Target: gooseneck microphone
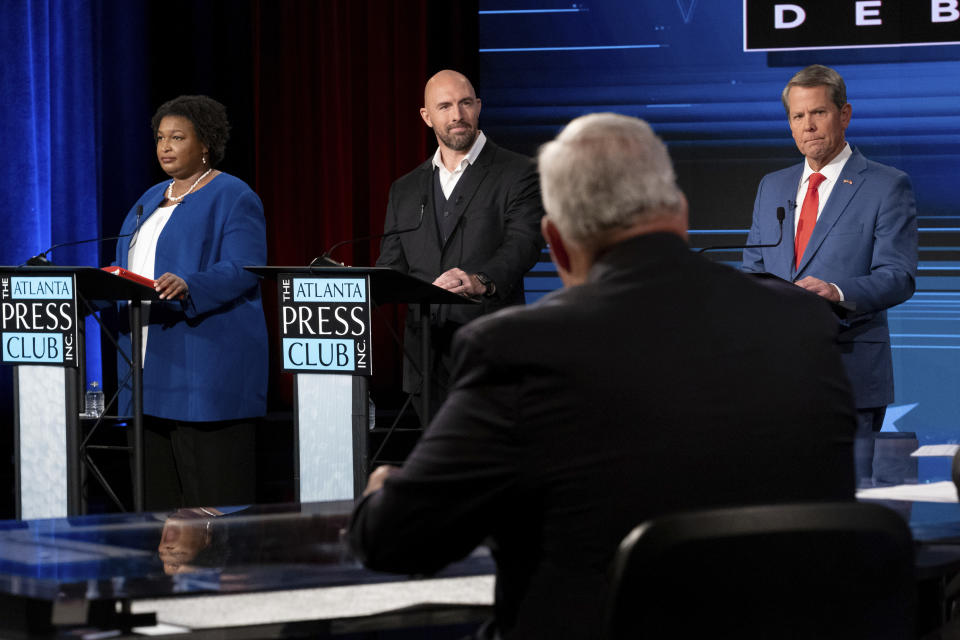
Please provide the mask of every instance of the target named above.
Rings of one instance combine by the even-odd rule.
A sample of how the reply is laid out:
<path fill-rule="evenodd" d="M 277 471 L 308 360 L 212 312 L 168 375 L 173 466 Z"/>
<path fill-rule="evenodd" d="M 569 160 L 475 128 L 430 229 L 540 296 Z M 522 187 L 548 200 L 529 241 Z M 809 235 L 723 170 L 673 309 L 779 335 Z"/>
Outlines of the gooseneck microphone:
<path fill-rule="evenodd" d="M 422 226 L 425 208 L 428 201 L 427 195 L 421 197 L 420 209 L 417 224 L 411 227 L 403 229 L 396 229 L 384 233 L 352 238 L 338 242 L 333 245 L 321 255 L 315 258 L 309 263 L 308 267 L 321 266 L 343 266 L 342 264 L 334 260 L 330 257 L 333 252 L 340 247 L 349 244 L 406 233 L 418 230 Z"/>
<path fill-rule="evenodd" d="M 776 209 L 776 214 L 779 225 L 779 236 L 777 242 L 770 244 L 736 245 L 722 245 L 710 246 L 699 249 L 697 252 L 702 253 L 707 251 L 733 249 L 748 249 L 771 248 L 779 246 L 783 238 L 783 225 L 786 213 L 785 208 L 781 206 Z"/>
<path fill-rule="evenodd" d="M 94 242 L 98 243 L 130 237 L 138 232 L 143 212 L 143 204 L 137 204 L 137 221 L 134 230 L 129 233 L 115 236 L 90 238 L 88 239 L 59 243 L 52 246 L 43 252 L 28 259 L 24 264 L 27 266 L 53 266 L 52 262 L 48 260 L 46 256 L 56 249 L 71 246 Z"/>

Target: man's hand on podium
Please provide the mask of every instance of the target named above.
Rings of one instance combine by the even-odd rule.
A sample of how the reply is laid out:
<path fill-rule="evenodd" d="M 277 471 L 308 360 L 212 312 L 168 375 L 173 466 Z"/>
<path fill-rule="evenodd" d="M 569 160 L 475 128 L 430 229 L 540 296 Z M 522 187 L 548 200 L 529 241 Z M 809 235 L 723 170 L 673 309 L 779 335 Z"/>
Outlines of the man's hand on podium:
<path fill-rule="evenodd" d="M 483 296 L 487 290 L 487 286 L 480 282 L 476 275 L 468 274 L 460 268 L 455 267 L 441 274 L 432 284 L 458 294 L 467 296 L 478 297 Z"/>
<path fill-rule="evenodd" d="M 811 276 L 807 276 L 794 283 L 801 287 L 833 302 L 841 302 L 841 297 L 838 288 L 834 285 Z"/>

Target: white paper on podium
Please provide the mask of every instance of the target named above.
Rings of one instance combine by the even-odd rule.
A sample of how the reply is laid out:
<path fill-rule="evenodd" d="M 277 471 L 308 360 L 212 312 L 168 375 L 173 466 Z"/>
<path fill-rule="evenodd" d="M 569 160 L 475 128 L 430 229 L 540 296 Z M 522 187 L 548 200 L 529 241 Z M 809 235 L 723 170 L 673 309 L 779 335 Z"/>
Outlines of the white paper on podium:
<path fill-rule="evenodd" d="M 911 454 L 912 457 L 953 457 L 960 449 L 960 445 L 952 444 L 941 444 L 937 445 L 923 445 Z"/>
<path fill-rule="evenodd" d="M 877 487 L 858 490 L 855 495 L 858 500 L 894 500 L 918 502 L 958 503 L 958 495 L 957 488 L 951 480 L 933 483 L 896 485 L 888 487 Z"/>

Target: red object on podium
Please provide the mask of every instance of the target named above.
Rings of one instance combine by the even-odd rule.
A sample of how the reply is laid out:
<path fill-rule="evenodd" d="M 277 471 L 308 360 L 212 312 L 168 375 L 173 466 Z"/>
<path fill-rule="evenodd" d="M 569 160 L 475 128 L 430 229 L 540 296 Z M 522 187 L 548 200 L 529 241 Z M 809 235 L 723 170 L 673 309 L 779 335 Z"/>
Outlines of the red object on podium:
<path fill-rule="evenodd" d="M 112 274 L 151 288 L 155 287 L 155 280 L 143 276 L 118 266 L 109 266 L 107 267 L 103 267 L 102 270 Z"/>

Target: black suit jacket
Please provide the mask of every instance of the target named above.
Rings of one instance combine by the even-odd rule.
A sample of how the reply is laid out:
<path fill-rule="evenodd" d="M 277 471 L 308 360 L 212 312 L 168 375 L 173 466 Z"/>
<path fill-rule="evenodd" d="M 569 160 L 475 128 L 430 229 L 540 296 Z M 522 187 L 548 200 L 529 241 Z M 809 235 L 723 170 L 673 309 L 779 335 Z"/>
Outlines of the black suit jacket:
<path fill-rule="evenodd" d="M 431 158 L 391 185 L 384 231 L 416 227 L 423 204 L 423 222 L 417 230 L 383 238 L 377 266 L 387 266 L 430 282 L 447 270 L 458 267 L 469 273 L 484 272 L 496 284 L 496 295 L 482 298 L 478 305 L 442 305 L 431 308 L 432 324 L 439 329 L 450 327 L 450 331 L 436 333 L 442 339 L 458 327 L 482 315 L 511 305 L 524 303 L 523 276 L 538 261 L 543 245 L 539 222 L 543 214 L 538 177 L 532 159 L 498 147 L 488 138 L 480 154 L 458 183 L 461 199 L 452 205 L 457 226 L 442 245 L 434 214 L 434 169 Z M 405 339 L 408 352 L 419 355 L 418 308 L 410 306 Z M 404 373 L 404 386 L 409 391 L 414 390 L 420 378 L 416 370 L 407 366 Z M 439 343 L 440 352 L 445 352 L 445 344 Z"/>
<path fill-rule="evenodd" d="M 399 473 L 356 506 L 350 532 L 351 545 L 371 568 L 404 573 L 432 572 L 463 556 L 488 537 L 498 566 L 496 601 L 497 624 L 506 638 L 587 638 L 596 636 L 608 583 L 608 567 L 619 542 L 638 523 L 662 513 L 700 507 L 788 501 L 852 499 L 854 413 L 851 393 L 835 342 L 837 324 L 826 302 L 796 287 L 764 284 L 693 254 L 677 235 L 655 234 L 624 241 L 604 255 L 594 267 L 586 284 L 558 291 L 532 306 L 506 310 L 473 322 L 458 333 L 454 343 L 455 371 L 452 393 Z"/>

